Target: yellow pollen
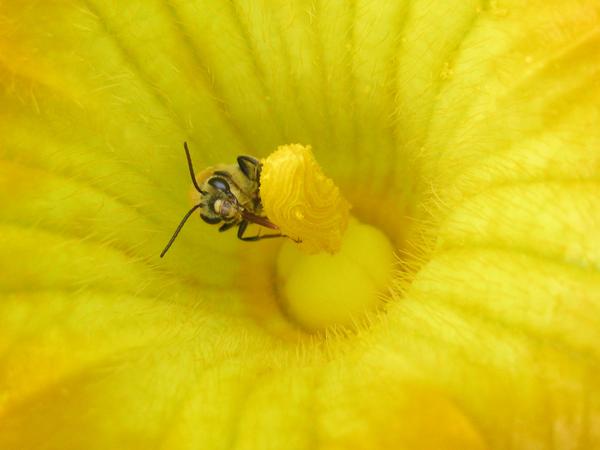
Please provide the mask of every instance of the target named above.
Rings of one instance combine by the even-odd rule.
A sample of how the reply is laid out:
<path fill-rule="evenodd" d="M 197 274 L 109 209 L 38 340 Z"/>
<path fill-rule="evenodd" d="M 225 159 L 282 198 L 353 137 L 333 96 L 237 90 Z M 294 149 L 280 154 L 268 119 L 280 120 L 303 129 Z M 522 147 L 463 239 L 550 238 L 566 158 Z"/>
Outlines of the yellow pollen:
<path fill-rule="evenodd" d="M 293 144 L 281 146 L 263 161 L 260 194 L 267 217 L 280 228 L 282 233 L 294 239 L 300 239 L 301 244 L 286 240 L 280 250 L 276 266 L 277 282 L 283 308 L 294 322 L 306 330 L 313 331 L 321 330 L 334 326 L 350 327 L 360 322 L 363 317 L 377 309 L 389 286 L 395 258 L 393 248 L 385 234 L 376 228 L 358 221 L 350 217 L 350 206 L 331 179 L 326 176 L 316 161 L 309 146 Z"/>
<path fill-rule="evenodd" d="M 298 247 L 307 254 L 315 254 L 323 252 L 336 253 L 340 249 L 344 233 L 348 225 L 350 205 L 342 196 L 339 189 L 332 180 L 325 176 L 314 157 L 310 146 L 303 146 L 299 144 L 282 145 L 264 160 L 262 168 L 260 193 L 266 216 L 279 227 L 282 233 L 301 242 Z"/>

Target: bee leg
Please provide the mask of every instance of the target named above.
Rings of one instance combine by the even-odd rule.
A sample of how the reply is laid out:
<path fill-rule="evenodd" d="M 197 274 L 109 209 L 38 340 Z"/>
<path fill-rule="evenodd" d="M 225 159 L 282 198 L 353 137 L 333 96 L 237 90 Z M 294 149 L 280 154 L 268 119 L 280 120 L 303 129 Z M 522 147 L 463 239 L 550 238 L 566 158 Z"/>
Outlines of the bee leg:
<path fill-rule="evenodd" d="M 286 237 L 281 234 L 271 234 L 251 236 L 244 236 L 244 232 L 246 231 L 248 225 L 248 221 L 244 221 L 240 222 L 237 234 L 238 239 L 247 242 L 251 242 L 258 241 L 263 239 L 281 237 Z"/>
<path fill-rule="evenodd" d="M 223 232 L 228 230 L 236 225 L 236 222 L 227 222 L 229 223 L 225 223 L 219 227 L 219 232 Z"/>

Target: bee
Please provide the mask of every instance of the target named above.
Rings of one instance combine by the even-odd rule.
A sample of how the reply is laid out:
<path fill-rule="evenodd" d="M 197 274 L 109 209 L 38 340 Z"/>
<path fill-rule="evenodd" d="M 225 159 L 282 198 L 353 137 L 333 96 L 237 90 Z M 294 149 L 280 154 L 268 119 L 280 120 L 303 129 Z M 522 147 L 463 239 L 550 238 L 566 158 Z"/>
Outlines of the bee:
<path fill-rule="evenodd" d="M 245 235 L 248 225 L 252 223 L 274 230 L 280 229 L 264 215 L 259 191 L 262 164 L 256 159 L 250 156 L 237 156 L 237 164 L 227 165 L 221 164 L 207 168 L 196 177 L 187 143 L 183 142 L 186 155 L 188 166 L 194 189 L 197 191 L 197 202 L 183 217 L 168 243 L 159 256 L 164 257 L 188 219 L 196 210 L 200 210 L 200 218 L 205 222 L 212 225 L 221 224 L 218 231 L 223 232 L 237 226 L 237 237 L 243 241 L 256 241 L 269 238 L 286 237 L 280 233 L 275 233 L 251 236 Z"/>

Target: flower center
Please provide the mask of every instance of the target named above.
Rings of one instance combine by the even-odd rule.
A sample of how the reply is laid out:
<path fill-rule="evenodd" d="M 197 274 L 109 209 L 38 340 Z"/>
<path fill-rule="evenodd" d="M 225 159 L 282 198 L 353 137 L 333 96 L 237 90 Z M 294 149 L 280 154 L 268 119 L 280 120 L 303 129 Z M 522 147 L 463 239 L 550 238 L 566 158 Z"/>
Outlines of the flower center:
<path fill-rule="evenodd" d="M 288 238 L 270 246 L 261 246 L 262 255 L 243 253 L 246 261 L 242 266 L 249 271 L 240 278 L 248 295 L 248 306 L 265 325 L 279 334 L 295 329 L 297 333 L 314 333 L 329 329 L 357 330 L 363 324 L 370 323 L 369 318 L 381 308 L 390 294 L 399 238 L 381 225 L 392 221 L 400 212 L 387 207 L 387 217 L 378 217 L 384 203 L 380 195 L 361 201 L 355 216 L 349 214 L 350 204 L 345 200 L 337 186 L 325 175 L 315 160 L 309 147 L 289 145 L 283 146 L 263 161 L 263 170 L 261 178 L 261 198 L 268 216 Z M 267 272 L 257 277 L 257 267 Z M 389 224 L 395 231 L 398 224 Z"/>
<path fill-rule="evenodd" d="M 394 261 L 393 247 L 385 234 L 376 228 L 359 222 L 355 219 L 350 222 L 343 239 L 340 251 L 334 254 L 307 255 L 290 242 L 283 243 L 277 259 L 276 269 L 278 290 L 284 310 L 289 318 L 306 330 L 315 331 L 337 326 L 351 327 L 359 323 L 367 314 L 376 310 L 390 283 Z"/>

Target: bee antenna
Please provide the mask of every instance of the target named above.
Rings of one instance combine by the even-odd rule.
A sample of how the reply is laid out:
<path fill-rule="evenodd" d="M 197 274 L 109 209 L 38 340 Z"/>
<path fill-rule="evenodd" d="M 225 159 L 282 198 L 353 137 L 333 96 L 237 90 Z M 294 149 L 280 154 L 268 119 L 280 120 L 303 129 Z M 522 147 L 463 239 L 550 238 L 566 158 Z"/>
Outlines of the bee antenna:
<path fill-rule="evenodd" d="M 205 195 L 207 194 L 207 192 L 202 190 L 198 184 L 195 175 L 194 171 L 191 157 L 187 143 L 188 142 L 184 142 L 184 147 L 186 154 L 189 169 L 192 181 L 193 184 L 195 188 L 200 194 Z"/>
<path fill-rule="evenodd" d="M 180 222 L 168 243 L 161 253 L 160 255 L 161 259 L 166 253 L 169 249 L 178 235 L 183 226 L 194 211 L 200 207 L 204 206 L 201 202 L 191 208 L 186 214 Z"/>

